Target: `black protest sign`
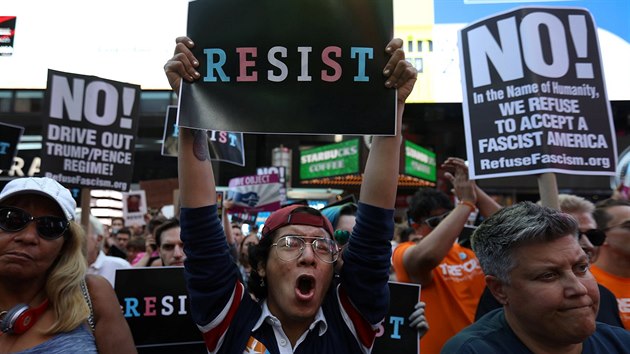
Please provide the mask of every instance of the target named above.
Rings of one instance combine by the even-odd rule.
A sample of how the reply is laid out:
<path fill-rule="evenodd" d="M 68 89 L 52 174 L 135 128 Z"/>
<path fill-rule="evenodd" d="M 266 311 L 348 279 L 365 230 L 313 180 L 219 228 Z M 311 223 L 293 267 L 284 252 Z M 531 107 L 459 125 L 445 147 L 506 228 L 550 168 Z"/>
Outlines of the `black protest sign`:
<path fill-rule="evenodd" d="M 372 353 L 375 354 L 408 353 L 419 353 L 419 334 L 417 330 L 409 326 L 409 317 L 415 309 L 414 306 L 419 302 L 420 296 L 420 286 L 416 284 L 393 282 L 389 282 L 390 296 L 390 305 L 389 312 L 378 331 Z"/>
<path fill-rule="evenodd" d="M 206 353 L 204 342 L 200 332 L 191 317 L 188 297 L 183 274 L 183 267 L 151 267 L 143 268 L 122 269 L 116 272 L 115 290 L 125 318 L 131 330 L 135 344 L 140 353 Z"/>
<path fill-rule="evenodd" d="M 17 146 L 24 131 L 23 127 L 0 123 L 0 170 L 10 170 L 13 164 L 13 161 L 17 153 Z"/>
<path fill-rule="evenodd" d="M 194 54 L 201 64 L 197 68 L 202 77 L 193 84 L 184 81 L 180 95 L 180 126 L 257 133 L 314 134 L 353 134 L 394 135 L 395 129 L 396 93 L 394 89 L 385 89 L 382 71 L 388 59 L 384 49 L 393 36 L 393 11 L 392 0 L 309 0 L 302 1 L 281 0 L 208 0 L 189 2 L 187 35 L 195 42 Z"/>
<path fill-rule="evenodd" d="M 484 178 L 553 172 L 595 175 L 613 175 L 617 156 L 613 122 L 605 87 L 596 29 L 590 13 L 582 8 L 524 7 L 477 22 L 461 30 L 459 43 L 464 87 L 463 113 L 471 178 Z"/>
<path fill-rule="evenodd" d="M 225 131 L 207 130 L 209 150 L 211 160 L 223 161 L 240 166 L 245 166 L 243 134 L 239 132 L 227 132 Z M 177 157 L 178 151 L 178 137 L 179 131 L 177 123 L 177 106 L 168 106 L 166 115 L 162 149 L 162 155 L 167 156 Z"/>
<path fill-rule="evenodd" d="M 132 179 L 135 145 L 138 127 L 138 118 L 140 95 L 140 86 L 100 78 L 49 70 L 44 113 L 42 157 L 42 171 L 46 176 L 54 179 L 65 185 L 100 189 L 127 190 Z"/>

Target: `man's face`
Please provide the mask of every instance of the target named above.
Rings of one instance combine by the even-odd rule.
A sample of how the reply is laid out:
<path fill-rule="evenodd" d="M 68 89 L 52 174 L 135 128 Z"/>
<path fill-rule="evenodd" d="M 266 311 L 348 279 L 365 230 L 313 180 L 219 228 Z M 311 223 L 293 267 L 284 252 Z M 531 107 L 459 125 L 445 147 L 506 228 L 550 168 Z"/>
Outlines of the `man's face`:
<path fill-rule="evenodd" d="M 111 223 L 111 230 L 115 232 L 119 230 L 124 227 L 123 220 L 119 219 L 113 219 Z"/>
<path fill-rule="evenodd" d="M 162 232 L 160 239 L 161 243 L 159 249 L 160 256 L 164 266 L 183 266 L 186 258 L 183 249 L 184 245 L 180 237 L 180 227 L 174 227 Z"/>
<path fill-rule="evenodd" d="M 127 246 L 128 241 L 129 243 L 130 236 L 129 234 L 120 232 L 116 235 L 116 239 L 118 247 L 122 250 L 126 250 Z"/>
<path fill-rule="evenodd" d="M 270 311 L 283 323 L 302 322 L 312 321 L 318 310 L 331 283 L 333 275 L 333 264 L 322 261 L 314 252 L 310 242 L 317 238 L 323 238 L 330 239 L 330 235 L 321 228 L 302 225 L 288 225 L 277 230 L 274 239 L 274 244 L 280 238 L 287 235 L 301 235 L 307 242 L 301 255 L 297 259 L 286 261 L 279 258 L 276 245 L 271 247 L 267 263 L 259 271 L 259 275 L 266 277 L 268 292 L 267 300 Z"/>
<path fill-rule="evenodd" d="M 505 297 L 503 302 L 508 322 L 520 339 L 527 343 L 532 341 L 549 347 L 570 345 L 580 343 L 595 331 L 595 319 L 599 305 L 599 292 L 596 281 L 590 272 L 588 258 L 573 235 L 567 235 L 553 241 L 527 244 L 521 246 L 514 253 L 516 266 L 510 273 L 511 284 L 500 285 Z"/>
<path fill-rule="evenodd" d="M 237 225 L 233 225 L 231 229 L 232 233 L 232 234 L 237 245 L 240 245 L 242 241 L 244 236 L 240 227 L 240 226 Z"/>
<path fill-rule="evenodd" d="M 607 209 L 608 213 L 612 218 L 606 227 L 609 228 L 606 232 L 606 239 L 604 243 L 600 248 L 600 252 L 605 252 L 609 254 L 614 254 L 621 259 L 630 260 L 630 206 L 614 206 Z"/>

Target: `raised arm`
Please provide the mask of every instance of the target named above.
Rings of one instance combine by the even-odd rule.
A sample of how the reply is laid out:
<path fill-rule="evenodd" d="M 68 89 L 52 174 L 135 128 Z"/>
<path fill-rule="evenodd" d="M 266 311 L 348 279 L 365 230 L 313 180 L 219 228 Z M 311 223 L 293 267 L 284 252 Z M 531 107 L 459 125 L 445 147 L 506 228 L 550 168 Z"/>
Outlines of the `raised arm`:
<path fill-rule="evenodd" d="M 404 54 L 401 48 L 402 40 L 394 39 L 387 45 L 386 50 L 391 56 L 383 71 L 386 88 L 398 89 L 397 104 L 397 131 L 395 136 L 374 137 L 370 151 L 361 188 L 356 223 L 351 237 L 342 254 L 344 264 L 340 272 L 341 287 L 347 294 L 350 301 L 368 323 L 372 326 L 382 321 L 387 312 L 389 301 L 388 279 L 391 260 L 391 242 L 394 226 L 394 208 L 399 171 L 399 162 L 401 142 L 401 124 L 405 100 L 410 93 L 416 80 L 417 72 L 404 58 Z M 391 119 L 391 115 L 382 119 Z"/>
<path fill-rule="evenodd" d="M 464 202 L 457 205 L 444 220 L 443 220 L 417 244 L 407 249 L 403 256 L 403 264 L 405 269 L 412 281 L 426 286 L 430 284 L 432 280 L 432 270 L 439 265 L 447 254 L 462 231 L 470 214 L 473 210 L 473 205 L 477 204 L 477 196 L 474 182 L 469 180 L 467 170 L 464 165 L 457 164 L 452 166 L 451 172 L 448 172 L 447 177 L 451 182 L 460 201 Z"/>
<path fill-rule="evenodd" d="M 395 204 L 399 170 L 400 146 L 402 139 L 401 133 L 402 119 L 405 101 L 413 89 L 417 76 L 417 71 L 410 63 L 404 60 L 404 54 L 401 39 L 393 39 L 386 48 L 386 52 L 392 54 L 382 73 L 386 78 L 385 86 L 389 88 L 397 88 L 397 131 L 395 136 L 374 136 L 366 165 L 360 193 L 360 202 L 383 208 L 393 209 Z"/>
<path fill-rule="evenodd" d="M 229 303 L 236 310 L 242 297 L 244 286 L 238 282 L 238 269 L 229 253 L 224 231 L 217 211 L 216 188 L 208 147 L 208 138 L 205 130 L 200 130 L 181 128 L 179 134 L 178 171 L 181 211 L 180 215 L 181 229 L 181 238 L 184 243 L 184 251 L 187 257 L 184 266 L 184 275 L 189 296 L 192 319 L 201 327 L 209 350 L 216 350 L 215 333 L 225 333 L 220 331 L 211 331 L 220 323 L 228 323 L 234 312 L 223 311 Z M 194 81 L 200 76 L 196 70 L 198 62 L 189 50 L 195 45 L 189 38 L 179 37 L 176 41 L 175 55 L 165 64 L 164 69 L 170 83 L 174 90 L 179 91 L 181 80 Z"/>
<path fill-rule="evenodd" d="M 199 130 L 180 128 L 179 135 L 179 147 L 178 164 L 180 199 L 181 206 L 192 208 L 216 204 L 216 186 L 209 154 L 207 134 L 204 130 Z M 190 50 L 194 45 L 193 41 L 186 37 L 177 37 L 175 55 L 166 63 L 164 69 L 169 82 L 174 91 L 179 92 L 181 79 L 191 82 L 201 77 L 196 68 L 200 64 Z"/>

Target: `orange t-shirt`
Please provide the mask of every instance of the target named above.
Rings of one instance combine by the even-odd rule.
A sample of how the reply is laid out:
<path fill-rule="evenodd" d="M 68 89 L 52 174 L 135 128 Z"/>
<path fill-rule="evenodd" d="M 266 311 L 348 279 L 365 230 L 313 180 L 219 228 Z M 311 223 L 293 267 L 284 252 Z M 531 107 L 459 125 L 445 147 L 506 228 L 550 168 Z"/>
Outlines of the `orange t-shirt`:
<path fill-rule="evenodd" d="M 603 270 L 595 265 L 591 265 L 591 270 L 597 281 L 599 283 L 609 289 L 615 296 L 617 300 L 620 317 L 625 328 L 630 330 L 630 278 L 625 278 L 614 275 Z"/>
<path fill-rule="evenodd" d="M 421 300 L 426 302 L 425 315 L 430 328 L 426 335 L 420 340 L 421 354 L 438 354 L 445 342 L 464 328 L 473 323 L 476 310 L 480 297 L 485 287 L 485 281 L 484 276 L 474 252 L 455 243 L 447 255 L 436 268 L 432 270 L 433 276 L 431 284 L 421 286 Z M 408 274 L 403 265 L 403 254 L 410 247 L 416 245 L 412 240 L 398 245 L 393 252 L 392 261 L 398 282 L 411 282 Z"/>

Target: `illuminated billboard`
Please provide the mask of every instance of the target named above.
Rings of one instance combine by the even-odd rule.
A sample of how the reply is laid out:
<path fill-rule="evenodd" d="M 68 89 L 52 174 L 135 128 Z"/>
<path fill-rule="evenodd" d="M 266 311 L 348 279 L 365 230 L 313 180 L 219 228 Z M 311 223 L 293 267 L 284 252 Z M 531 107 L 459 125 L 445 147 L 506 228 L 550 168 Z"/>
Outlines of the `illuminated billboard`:
<path fill-rule="evenodd" d="M 300 180 L 306 180 L 318 178 L 338 176 L 359 173 L 360 168 L 359 139 L 353 139 L 343 142 L 300 151 Z"/>

